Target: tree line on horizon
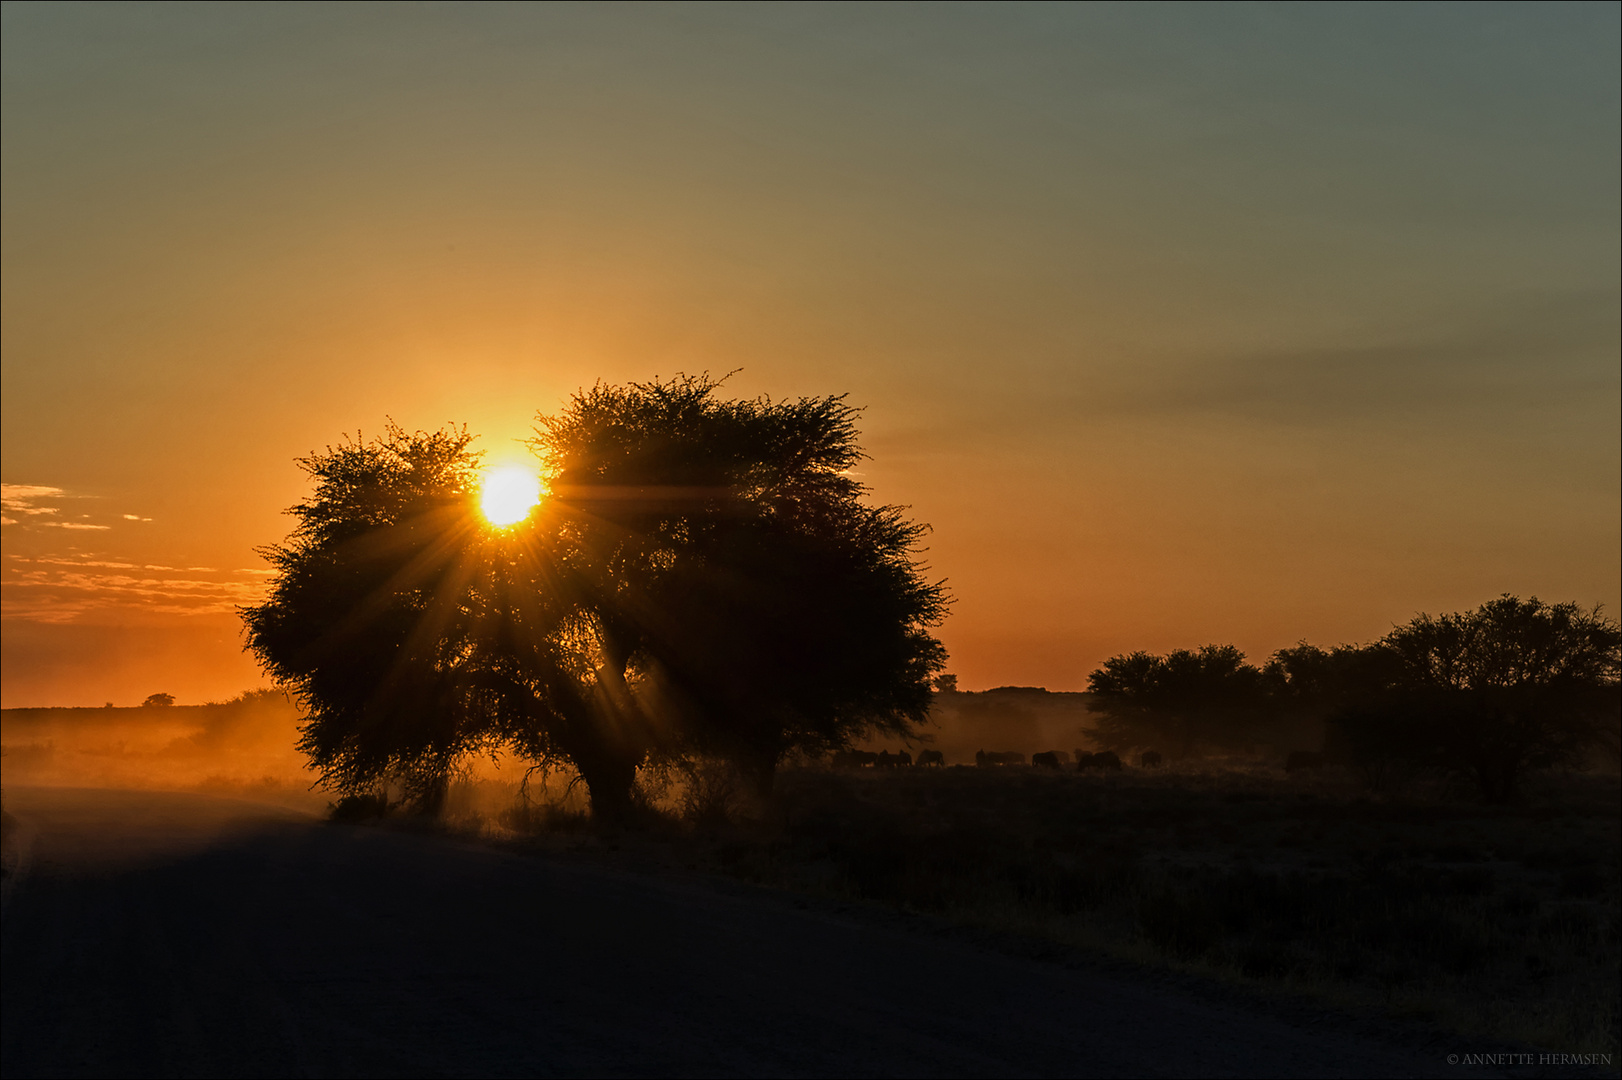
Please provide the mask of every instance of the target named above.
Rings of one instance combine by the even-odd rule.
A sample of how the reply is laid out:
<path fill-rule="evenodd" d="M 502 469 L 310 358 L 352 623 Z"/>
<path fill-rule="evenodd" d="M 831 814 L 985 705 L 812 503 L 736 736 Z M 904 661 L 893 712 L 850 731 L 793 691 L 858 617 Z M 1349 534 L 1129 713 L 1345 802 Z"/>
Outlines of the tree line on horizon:
<path fill-rule="evenodd" d="M 1549 604 L 1506 594 L 1469 612 L 1417 616 L 1369 645 L 1322 648 L 1305 642 L 1276 652 L 1261 667 L 1246 662 L 1245 654 L 1233 645 L 1212 645 L 1157 655 L 1141 651 L 1111 657 L 1089 676 L 1095 740 L 1104 746 L 1161 748 L 1175 756 L 1247 750 L 1259 743 L 1281 744 L 1302 731 L 1320 731 L 1326 756 L 1357 767 L 1376 787 L 1425 769 L 1469 775 L 1489 803 L 1510 801 L 1527 769 L 1577 763 L 1596 748 L 1617 754 L 1622 703 L 1622 627 L 1599 611 L 1571 603 Z"/>

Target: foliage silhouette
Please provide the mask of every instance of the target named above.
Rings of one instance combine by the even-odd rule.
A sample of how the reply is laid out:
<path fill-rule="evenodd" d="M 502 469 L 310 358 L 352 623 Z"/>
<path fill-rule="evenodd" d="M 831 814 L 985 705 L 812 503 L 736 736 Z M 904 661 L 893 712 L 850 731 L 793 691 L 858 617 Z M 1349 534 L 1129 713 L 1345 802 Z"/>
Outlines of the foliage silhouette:
<path fill-rule="evenodd" d="M 871 731 L 907 736 L 927 715 L 933 678 L 944 665 L 945 651 L 928 631 L 946 611 L 943 585 L 926 582 L 914 554 L 925 530 L 896 507 L 871 507 L 849 469 L 861 459 L 852 410 L 841 398 L 724 401 L 717 382 L 702 376 L 583 390 L 556 416 L 541 416 L 533 443 L 552 492 L 539 511 L 510 529 L 491 529 L 476 513 L 479 458 L 465 429 L 409 434 L 394 426 L 373 442 L 353 441 L 300 461 L 316 491 L 290 512 L 299 520 L 287 542 L 263 550 L 277 571 L 265 603 L 243 610 L 250 650 L 308 712 L 300 744 L 327 784 L 345 795 L 363 796 L 395 783 L 418 809 L 435 810 L 458 760 L 505 746 L 533 762 L 577 767 L 599 818 L 622 819 L 630 812 L 637 768 L 654 761 L 728 759 L 762 792 L 786 754 L 826 754 Z"/>
<path fill-rule="evenodd" d="M 467 597 L 475 570 L 469 550 L 478 528 L 472 509 L 479 460 L 464 430 L 409 434 L 390 423 L 384 436 L 368 443 L 357 439 L 298 461 L 316 483 L 312 496 L 289 511 L 298 521 L 287 542 L 261 550 L 277 572 L 265 602 L 242 610 L 250 649 L 277 683 L 294 692 L 307 714 L 299 746 L 329 786 L 348 796 L 361 796 L 394 781 L 420 809 L 436 810 L 456 759 L 488 744 L 490 732 L 474 672 L 463 662 L 477 633 Z"/>
<path fill-rule="evenodd" d="M 176 700 L 173 695 L 165 693 L 154 693 L 145 698 L 142 703 L 143 707 L 172 706 Z"/>
<path fill-rule="evenodd" d="M 864 505 L 866 490 L 849 472 L 864 456 L 856 441 L 855 412 L 840 396 L 781 402 L 721 399 L 719 383 L 704 375 L 597 388 L 576 395 L 562 413 L 542 419 L 532 446 L 544 464 L 559 505 L 568 508 L 569 561 L 593 611 L 601 684 L 615 707 L 610 756 L 619 755 L 618 781 L 628 789 L 635 767 L 646 755 L 709 755 L 731 759 L 759 791 L 768 790 L 777 764 L 789 753 L 825 754 L 873 731 L 905 736 L 928 715 L 931 679 L 944 665 L 945 651 L 928 631 L 946 612 L 943 586 L 925 581 L 914 554 L 926 528 L 906 519 L 901 508 Z"/>
<path fill-rule="evenodd" d="M 1510 801 L 1525 769 L 1577 761 L 1591 746 L 1618 743 L 1620 630 L 1615 622 L 1572 603 L 1553 605 L 1506 595 L 1471 612 L 1417 617 L 1369 646 L 1324 649 L 1305 643 L 1275 653 L 1263 669 L 1254 668 L 1233 646 L 1210 646 L 1158 656 L 1140 652 L 1113 657 L 1091 675 L 1088 688 L 1097 696 L 1095 739 L 1124 747 L 1162 742 L 1177 753 L 1240 748 L 1251 741 L 1328 723 L 1328 756 L 1355 765 L 1374 788 L 1388 787 L 1428 768 L 1472 775 L 1487 802 Z"/>
<path fill-rule="evenodd" d="M 1378 689 L 1391 683 L 1396 676 L 1396 658 L 1390 651 L 1376 647 L 1340 645 L 1327 650 L 1302 641 L 1294 647 L 1276 651 L 1262 670 L 1264 688 L 1279 713 L 1292 720 L 1309 719 L 1317 721 Z"/>
<path fill-rule="evenodd" d="M 1430 766 L 1473 775 L 1486 802 L 1503 804 L 1514 797 L 1526 769 L 1575 762 L 1588 748 L 1609 742 L 1615 752 L 1622 666 L 1622 628 L 1599 612 L 1570 603 L 1552 605 L 1505 595 L 1472 611 L 1434 617 L 1423 613 L 1366 650 L 1374 659 L 1368 668 L 1383 677 L 1333 717 L 1335 744 L 1367 770 Z"/>
<path fill-rule="evenodd" d="M 1096 696 L 1094 738 L 1104 744 L 1120 746 L 1163 746 L 1177 757 L 1203 750 L 1232 748 L 1250 744 L 1265 720 L 1269 703 L 1262 672 L 1245 662 L 1244 653 L 1230 645 L 1208 645 L 1196 650 L 1177 650 L 1163 657 L 1140 651 L 1110 658 L 1089 676 L 1088 691 Z"/>

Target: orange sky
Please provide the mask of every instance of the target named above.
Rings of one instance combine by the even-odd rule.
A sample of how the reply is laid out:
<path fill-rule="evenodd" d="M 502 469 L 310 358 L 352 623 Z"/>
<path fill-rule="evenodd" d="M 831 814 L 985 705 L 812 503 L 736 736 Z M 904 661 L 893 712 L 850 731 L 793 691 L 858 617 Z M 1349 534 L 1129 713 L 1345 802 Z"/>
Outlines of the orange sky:
<path fill-rule="evenodd" d="M 1296 641 L 1366 641 L 1417 611 L 1468 608 L 1502 592 L 1619 606 L 1619 98 L 1617 5 L 1376 7 L 976 6 L 128 6 L 7 4 L 4 9 L 3 250 L 4 705 L 132 703 L 159 689 L 190 702 L 225 697 L 257 681 L 230 613 L 264 578 L 253 547 L 282 539 L 303 481 L 291 460 L 351 432 L 466 422 L 497 457 L 582 384 L 731 369 L 737 394 L 848 394 L 860 406 L 874 492 L 935 526 L 928 560 L 957 600 L 942 634 L 965 689 L 1012 683 L 1075 690 L 1113 652 L 1232 641 L 1256 657 Z"/>

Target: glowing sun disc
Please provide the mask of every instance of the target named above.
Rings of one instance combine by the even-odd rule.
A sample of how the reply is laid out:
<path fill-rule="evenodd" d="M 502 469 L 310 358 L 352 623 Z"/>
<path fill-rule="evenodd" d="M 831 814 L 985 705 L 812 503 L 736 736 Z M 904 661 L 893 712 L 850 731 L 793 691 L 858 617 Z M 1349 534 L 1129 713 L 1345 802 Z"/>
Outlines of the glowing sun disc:
<path fill-rule="evenodd" d="M 480 504 L 483 514 L 490 523 L 499 527 L 509 526 L 524 520 L 541 500 L 541 486 L 539 477 L 521 465 L 512 465 L 492 469 L 484 474 L 481 487 Z"/>

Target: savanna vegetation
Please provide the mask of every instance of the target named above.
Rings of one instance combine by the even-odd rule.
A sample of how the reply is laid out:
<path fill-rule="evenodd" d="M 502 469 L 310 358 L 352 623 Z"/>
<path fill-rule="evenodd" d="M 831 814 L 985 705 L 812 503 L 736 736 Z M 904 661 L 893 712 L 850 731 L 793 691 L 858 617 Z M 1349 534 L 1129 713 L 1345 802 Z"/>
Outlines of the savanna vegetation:
<path fill-rule="evenodd" d="M 540 417 L 532 445 L 549 493 L 537 511 L 508 528 L 494 529 L 478 512 L 480 458 L 463 430 L 410 434 L 392 426 L 380 440 L 353 441 L 302 460 L 315 491 L 291 511 L 298 523 L 285 543 L 264 549 L 276 572 L 267 601 L 244 611 L 250 648 L 308 713 L 299 744 L 328 787 L 354 800 L 394 789 L 419 810 L 437 811 L 459 762 L 477 754 L 513 753 L 537 769 L 570 768 L 582 779 L 597 817 L 616 822 L 633 814 L 638 771 L 721 758 L 763 794 L 785 758 L 829 753 L 875 732 L 904 738 L 925 718 L 945 652 L 929 631 L 944 615 L 946 598 L 916 560 L 924 530 L 895 506 L 873 506 L 851 470 L 861 459 L 853 409 L 836 396 L 784 402 L 724 399 L 708 376 L 669 381 L 598 387 L 577 394 L 560 414 Z"/>
<path fill-rule="evenodd" d="M 1578 764 L 1593 756 L 1615 759 L 1622 711 L 1622 627 L 1596 610 L 1505 595 L 1472 611 L 1435 617 L 1422 613 L 1368 646 L 1324 649 L 1305 643 L 1277 652 L 1262 668 L 1248 664 L 1239 649 L 1214 645 L 1157 656 L 1142 652 L 1113 657 L 1090 676 L 1095 741 L 1115 747 L 1157 747 L 1177 758 L 1293 745 L 1357 769 L 1373 788 L 1397 785 L 1427 772 L 1467 776 L 1487 802 L 1509 803 L 1529 770 Z"/>
<path fill-rule="evenodd" d="M 502 845 L 660 872 L 701 871 L 846 904 L 901 910 L 931 923 L 991 934 L 998 947 L 1104 958 L 1184 973 L 1212 987 L 1404 1021 L 1429 1029 L 1556 1050 L 1617 1053 L 1621 1021 L 1616 974 L 1622 961 L 1618 802 L 1622 789 L 1616 770 L 1542 770 L 1529 777 L 1516 802 L 1492 804 L 1457 779 L 1434 773 L 1394 790 L 1372 791 L 1355 770 L 1334 767 L 1286 772 L 1279 763 L 1230 758 L 1183 759 L 1157 768 L 1085 771 L 1014 766 L 877 769 L 794 768 L 783 771 L 769 801 L 759 801 L 725 769 L 648 773 L 640 783 L 652 813 L 634 831 L 596 829 L 567 775 L 529 785 L 465 779 L 450 786 L 446 822 Z"/>
<path fill-rule="evenodd" d="M 785 771 L 769 800 L 758 799 L 724 763 L 644 771 L 640 798 L 653 811 L 639 834 L 593 832 L 564 776 L 520 794 L 513 785 L 466 782 L 453 788 L 454 820 L 500 842 L 693 867 L 840 901 L 878 904 L 994 933 L 1019 947 L 1074 949 L 1366 1014 L 1399 1018 L 1458 1034 L 1616 1055 L 1622 1023 L 1616 976 L 1622 958 L 1622 835 L 1616 729 L 1616 625 L 1593 611 L 1506 597 L 1460 615 L 1418 616 L 1368 647 L 1285 649 L 1257 668 L 1231 647 L 1117 658 L 1095 673 L 1090 695 L 1063 695 L 1023 686 L 971 694 L 938 680 L 932 745 L 953 748 L 947 768 L 897 767 L 897 755 L 846 756 Z M 973 739 L 998 750 L 1062 746 L 1068 731 L 1126 767 L 1078 768 L 1043 753 L 1047 766 L 966 766 Z"/>
<path fill-rule="evenodd" d="M 1617 1051 L 1619 654 L 1622 631 L 1597 610 L 1505 596 L 1466 613 L 1416 617 L 1369 645 L 1284 648 L 1257 666 L 1232 646 L 1114 656 L 1091 674 L 1086 695 L 1011 686 L 977 694 L 958 691 L 933 632 L 948 603 L 919 560 L 923 528 L 856 482 L 856 413 L 840 398 L 728 401 L 707 376 L 583 390 L 559 414 L 540 417 L 532 447 L 549 494 L 536 511 L 503 529 L 478 515 L 479 457 L 462 429 L 354 440 L 301 461 L 314 486 L 287 541 L 265 550 L 277 572 L 267 601 L 245 611 L 250 647 L 304 713 L 298 745 L 347 820 L 386 817 L 402 806 L 505 843 L 641 857 L 843 900 L 875 903 L 1057 945 L 1557 1049 Z"/>

